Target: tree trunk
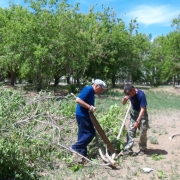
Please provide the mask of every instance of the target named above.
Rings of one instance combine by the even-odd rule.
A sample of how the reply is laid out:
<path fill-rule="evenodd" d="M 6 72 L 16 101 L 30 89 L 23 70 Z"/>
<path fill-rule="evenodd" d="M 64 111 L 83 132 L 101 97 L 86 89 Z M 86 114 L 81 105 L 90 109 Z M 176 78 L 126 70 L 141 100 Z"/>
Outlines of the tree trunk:
<path fill-rule="evenodd" d="M 11 78 L 10 76 L 11 80 L 11 85 L 14 86 L 16 81 L 16 75 L 15 71 L 12 70 L 12 67 L 10 70 L 10 74 Z"/>
<path fill-rule="evenodd" d="M 58 86 L 59 82 L 59 77 L 55 77 L 54 86 Z"/>
<path fill-rule="evenodd" d="M 115 76 L 113 76 L 111 80 L 112 82 L 112 87 L 113 87 L 117 86 L 115 84 Z"/>
<path fill-rule="evenodd" d="M 77 80 L 77 84 L 80 84 L 80 81 L 78 77 Z"/>
<path fill-rule="evenodd" d="M 173 75 L 172 82 L 173 87 L 175 87 L 175 77 Z"/>
<path fill-rule="evenodd" d="M 38 73 L 37 76 L 37 85 L 36 83 L 37 90 L 38 92 L 42 90 L 42 78 L 40 73 Z"/>
<path fill-rule="evenodd" d="M 66 76 L 67 84 L 70 84 L 70 77 L 68 76 L 67 78 Z"/>

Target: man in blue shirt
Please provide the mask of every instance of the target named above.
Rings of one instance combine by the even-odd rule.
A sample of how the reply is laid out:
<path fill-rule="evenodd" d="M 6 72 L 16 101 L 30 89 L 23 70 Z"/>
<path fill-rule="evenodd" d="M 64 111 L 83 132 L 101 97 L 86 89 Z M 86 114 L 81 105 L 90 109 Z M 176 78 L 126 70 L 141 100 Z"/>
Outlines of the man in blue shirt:
<path fill-rule="evenodd" d="M 128 100 L 130 100 L 132 106 L 130 116 L 131 116 L 130 120 L 129 129 L 127 136 L 127 141 L 123 154 L 126 155 L 141 155 L 145 154 L 147 145 L 147 131 L 149 127 L 148 121 L 147 104 L 146 97 L 143 91 L 134 87 L 132 84 L 126 84 L 124 87 L 124 93 L 126 94 L 122 101 L 122 103 L 123 105 L 127 103 Z M 140 151 L 137 153 L 133 153 L 132 147 L 133 147 L 135 137 L 137 128 L 139 128 L 140 131 L 139 132 L 140 137 L 139 142 L 139 147 Z"/>
<path fill-rule="evenodd" d="M 93 125 L 90 119 L 89 115 L 89 111 L 94 112 L 96 108 L 94 106 L 95 94 L 101 94 L 107 86 L 106 86 L 105 82 L 99 79 L 96 79 L 93 85 L 84 87 L 76 99 L 77 106 L 76 109 L 76 119 L 78 126 L 78 139 L 76 143 L 72 145 L 71 149 L 72 148 L 75 151 L 86 157 L 87 157 L 87 147 L 88 145 L 92 140 L 95 136 L 95 130 Z"/>

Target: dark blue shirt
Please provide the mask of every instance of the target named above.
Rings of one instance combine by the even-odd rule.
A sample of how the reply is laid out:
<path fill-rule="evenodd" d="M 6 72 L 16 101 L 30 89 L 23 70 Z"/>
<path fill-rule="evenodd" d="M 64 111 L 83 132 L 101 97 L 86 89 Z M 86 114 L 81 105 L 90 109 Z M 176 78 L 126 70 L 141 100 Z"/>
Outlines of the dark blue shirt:
<path fill-rule="evenodd" d="M 139 89 L 138 88 L 137 94 L 136 94 L 132 97 L 130 97 L 131 105 L 132 103 L 132 108 L 137 111 L 140 111 L 141 106 L 142 107 L 146 107 L 147 105 L 146 97 L 143 91 Z"/>
<path fill-rule="evenodd" d="M 78 96 L 80 99 L 84 101 L 88 104 L 94 106 L 94 100 L 95 98 L 94 93 L 95 95 L 94 90 L 92 86 L 87 86 L 83 88 Z M 77 104 L 76 111 L 76 115 L 82 116 L 89 117 L 89 112 L 88 114 L 89 109 L 83 107 L 79 104 Z"/>

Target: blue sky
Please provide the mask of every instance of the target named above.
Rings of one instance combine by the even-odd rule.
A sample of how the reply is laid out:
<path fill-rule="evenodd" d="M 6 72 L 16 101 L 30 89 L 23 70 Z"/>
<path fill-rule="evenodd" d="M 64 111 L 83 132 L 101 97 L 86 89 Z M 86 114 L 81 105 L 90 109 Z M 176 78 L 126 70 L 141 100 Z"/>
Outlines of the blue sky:
<path fill-rule="evenodd" d="M 170 32 L 174 30 L 171 26 L 171 21 L 175 18 L 177 18 L 180 13 L 180 4 L 179 0 L 67 0 L 68 3 L 73 5 L 78 2 L 80 3 L 80 11 L 84 13 L 87 13 L 90 8 L 94 5 L 95 9 L 95 11 L 99 11 L 102 10 L 102 3 L 104 7 L 108 7 L 112 8 L 116 12 L 116 16 L 122 19 L 128 26 L 128 24 L 132 18 L 133 19 L 137 18 L 137 22 L 139 26 L 138 32 L 144 33 L 148 35 L 149 34 L 151 33 L 153 39 L 157 37 L 157 36 L 166 35 Z M 7 0 L 0 0 L 0 7 L 8 7 L 9 1 Z M 24 0 L 10 0 L 16 4 L 19 4 L 24 5 Z"/>

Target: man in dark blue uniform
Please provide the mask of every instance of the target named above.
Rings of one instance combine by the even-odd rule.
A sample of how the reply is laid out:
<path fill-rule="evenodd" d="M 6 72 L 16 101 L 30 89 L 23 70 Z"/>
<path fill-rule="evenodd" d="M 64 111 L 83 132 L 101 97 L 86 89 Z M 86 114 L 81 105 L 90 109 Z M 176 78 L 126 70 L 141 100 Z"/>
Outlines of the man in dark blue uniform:
<path fill-rule="evenodd" d="M 127 143 L 124 149 L 123 155 L 141 155 L 145 154 L 147 146 L 147 131 L 149 127 L 148 119 L 147 106 L 147 102 L 146 97 L 143 91 L 134 87 L 132 84 L 126 84 L 124 87 L 124 93 L 126 94 L 122 101 L 122 103 L 123 105 L 127 103 L 128 100 L 130 100 L 132 106 L 130 116 L 131 116 L 130 120 L 129 129 L 127 136 Z M 139 147 L 140 151 L 138 153 L 134 153 L 132 149 L 134 143 L 134 139 L 136 134 L 137 127 L 140 131 L 139 132 L 140 137 L 139 138 Z"/>
<path fill-rule="evenodd" d="M 75 151 L 84 156 L 87 157 L 87 147 L 88 145 L 92 140 L 95 136 L 95 130 L 93 125 L 90 119 L 89 115 L 89 111 L 94 112 L 96 108 L 94 107 L 95 95 L 96 94 L 101 94 L 107 86 L 106 86 L 105 82 L 99 79 L 96 79 L 93 85 L 84 87 L 76 99 L 77 106 L 76 109 L 76 119 L 78 126 L 78 139 L 76 143 L 72 145 L 71 149 L 72 148 Z"/>

